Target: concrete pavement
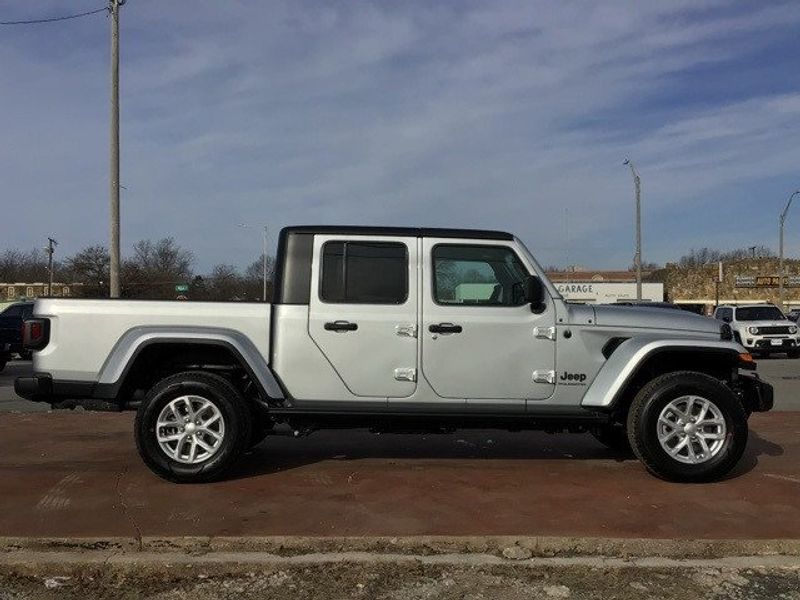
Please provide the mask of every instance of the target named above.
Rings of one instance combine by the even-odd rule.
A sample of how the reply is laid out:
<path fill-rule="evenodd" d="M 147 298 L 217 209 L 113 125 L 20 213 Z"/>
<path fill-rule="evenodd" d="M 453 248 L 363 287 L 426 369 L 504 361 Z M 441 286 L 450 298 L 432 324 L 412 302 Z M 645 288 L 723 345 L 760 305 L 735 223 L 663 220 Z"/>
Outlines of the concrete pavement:
<path fill-rule="evenodd" d="M 14 392 L 14 378 L 31 373 L 31 361 L 23 361 L 15 360 L 8 363 L 2 372 L 0 370 L 0 412 L 9 411 L 34 412 L 43 412 L 49 410 L 49 406 L 38 403 L 31 402 L 18 397 Z"/>
<path fill-rule="evenodd" d="M 511 535 L 699 539 L 800 539 L 800 413 L 766 413 L 751 418 L 752 434 L 744 459 L 730 479 L 705 486 L 664 483 L 647 474 L 636 460 L 621 460 L 586 435 L 548 435 L 543 433 L 463 432 L 439 436 L 373 435 L 363 432 L 320 432 L 302 440 L 272 436 L 247 457 L 229 480 L 208 485 L 180 486 L 157 479 L 141 464 L 132 440 L 132 414 L 60 413 L 6 414 L 0 417 L 0 536 L 129 538 L 187 536 L 407 536 L 430 535 L 471 536 Z"/>

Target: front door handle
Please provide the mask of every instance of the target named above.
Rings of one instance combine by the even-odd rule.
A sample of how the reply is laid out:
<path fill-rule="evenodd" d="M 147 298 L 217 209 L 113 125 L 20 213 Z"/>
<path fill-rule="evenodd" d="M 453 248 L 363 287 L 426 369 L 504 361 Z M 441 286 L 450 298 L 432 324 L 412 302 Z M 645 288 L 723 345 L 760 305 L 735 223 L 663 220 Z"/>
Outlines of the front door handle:
<path fill-rule="evenodd" d="M 328 331 L 354 331 L 358 329 L 358 324 L 342 320 L 338 320 L 333 322 L 326 322 L 324 325 L 324 329 Z"/>
<path fill-rule="evenodd" d="M 430 333 L 440 333 L 444 334 L 461 333 L 463 330 L 462 326 L 451 323 L 441 323 L 437 324 L 431 324 L 428 329 Z"/>

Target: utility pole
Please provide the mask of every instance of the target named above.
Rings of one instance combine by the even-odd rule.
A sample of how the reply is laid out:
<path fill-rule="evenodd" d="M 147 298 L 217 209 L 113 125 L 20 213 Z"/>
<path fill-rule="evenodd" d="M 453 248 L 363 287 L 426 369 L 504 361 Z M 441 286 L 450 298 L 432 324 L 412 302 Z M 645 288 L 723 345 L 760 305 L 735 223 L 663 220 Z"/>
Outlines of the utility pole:
<path fill-rule="evenodd" d="M 755 259 L 756 257 L 756 246 L 752 246 L 748 248 L 750 249 L 752 254 L 752 258 Z"/>
<path fill-rule="evenodd" d="M 640 177 L 632 161 L 626 158 L 623 164 L 629 166 L 634 180 L 635 196 L 636 243 L 635 259 L 634 257 L 636 273 L 636 296 L 637 300 L 642 300 L 642 250 L 641 227 L 641 182 Z"/>
<path fill-rule="evenodd" d="M 785 311 L 784 302 L 784 279 L 785 275 L 784 270 L 784 227 L 786 218 L 791 204 L 795 195 L 800 194 L 800 190 L 795 190 L 790 196 L 785 208 L 779 217 L 779 293 L 780 309 Z"/>
<path fill-rule="evenodd" d="M 119 10 L 126 0 L 109 0 L 109 12 L 111 19 L 111 100 L 110 135 L 110 297 L 115 298 L 120 297 L 120 159 L 119 152 L 120 148 L 119 135 Z"/>
<path fill-rule="evenodd" d="M 48 236 L 48 247 L 45 249 L 48 253 L 48 275 L 49 279 L 48 290 L 48 296 L 51 297 L 54 295 L 52 290 L 54 277 L 53 272 L 53 255 L 56 247 L 59 243 L 53 238 Z"/>

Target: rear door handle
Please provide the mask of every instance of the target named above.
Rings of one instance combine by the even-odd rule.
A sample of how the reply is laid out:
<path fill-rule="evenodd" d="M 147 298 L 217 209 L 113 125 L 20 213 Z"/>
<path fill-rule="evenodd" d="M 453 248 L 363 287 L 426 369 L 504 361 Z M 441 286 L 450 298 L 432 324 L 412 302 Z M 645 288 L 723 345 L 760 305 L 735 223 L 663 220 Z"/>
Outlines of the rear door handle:
<path fill-rule="evenodd" d="M 333 322 L 326 322 L 324 325 L 324 329 L 328 331 L 354 331 L 358 329 L 358 324 L 342 320 L 338 320 Z"/>
<path fill-rule="evenodd" d="M 440 323 L 438 324 L 431 324 L 428 329 L 430 333 L 439 333 L 446 334 L 457 333 L 461 333 L 463 330 L 462 326 L 451 323 Z"/>

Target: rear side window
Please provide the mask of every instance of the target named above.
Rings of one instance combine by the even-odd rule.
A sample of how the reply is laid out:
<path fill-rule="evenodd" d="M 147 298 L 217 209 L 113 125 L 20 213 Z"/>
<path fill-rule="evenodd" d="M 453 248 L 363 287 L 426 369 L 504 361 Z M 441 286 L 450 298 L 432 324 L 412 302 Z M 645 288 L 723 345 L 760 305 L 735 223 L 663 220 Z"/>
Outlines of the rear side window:
<path fill-rule="evenodd" d="M 338 241 L 326 243 L 323 247 L 320 297 L 322 301 L 329 303 L 368 304 L 404 304 L 408 295 L 408 253 L 405 244 L 393 242 L 367 242 Z"/>

